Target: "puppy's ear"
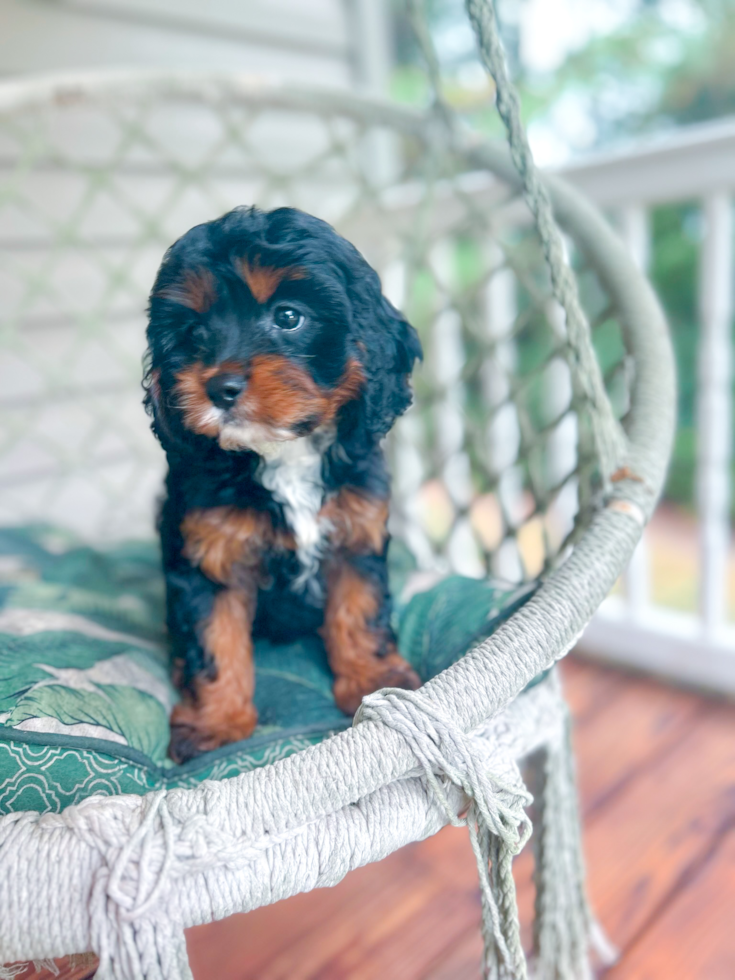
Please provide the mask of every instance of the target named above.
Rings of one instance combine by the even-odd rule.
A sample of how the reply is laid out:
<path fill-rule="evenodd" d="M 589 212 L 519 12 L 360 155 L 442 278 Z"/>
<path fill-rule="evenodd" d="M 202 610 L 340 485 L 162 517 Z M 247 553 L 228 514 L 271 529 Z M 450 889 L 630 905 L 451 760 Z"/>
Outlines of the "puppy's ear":
<path fill-rule="evenodd" d="M 352 293 L 354 324 L 357 341 L 358 356 L 363 367 L 366 383 L 363 397 L 366 428 L 379 438 L 388 432 L 396 419 L 408 408 L 412 400 L 410 377 L 415 361 L 422 359 L 422 348 L 417 332 L 395 307 L 383 296 L 377 274 L 371 269 L 369 273 Z"/>
<path fill-rule="evenodd" d="M 160 381 L 160 371 L 155 368 L 148 366 L 143 381 L 143 387 L 145 392 L 144 405 L 146 412 L 151 418 L 151 429 L 164 448 L 177 441 L 173 433 L 167 411 Z"/>

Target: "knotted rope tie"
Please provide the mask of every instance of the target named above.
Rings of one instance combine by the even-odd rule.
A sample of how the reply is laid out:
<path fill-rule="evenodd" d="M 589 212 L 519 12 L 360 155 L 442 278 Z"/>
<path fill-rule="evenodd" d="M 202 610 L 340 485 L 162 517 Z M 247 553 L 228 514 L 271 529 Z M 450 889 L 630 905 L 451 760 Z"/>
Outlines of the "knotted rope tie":
<path fill-rule="evenodd" d="M 368 721 L 378 722 L 394 730 L 404 738 L 415 757 L 436 800 L 453 826 L 467 826 L 478 869 L 484 904 L 485 928 L 492 932 L 497 952 L 512 977 L 522 980 L 526 977 L 526 962 L 521 946 L 511 859 L 523 848 L 531 833 L 531 822 L 523 809 L 533 801 L 522 782 L 514 760 L 508 760 L 502 776 L 487 771 L 483 764 L 487 747 L 475 735 L 463 733 L 456 723 L 422 693 L 395 689 L 384 689 L 364 698 L 352 724 Z M 466 814 L 458 817 L 448 795 L 445 780 L 461 788 L 470 801 Z M 493 858 L 492 871 L 488 864 L 491 853 Z"/>
<path fill-rule="evenodd" d="M 164 908 L 167 895 L 174 881 L 183 876 L 216 868 L 237 869 L 259 858 L 268 850 L 303 834 L 313 820 L 276 833 L 263 832 L 259 837 L 235 834 L 218 826 L 205 812 L 181 813 L 175 801 L 176 794 L 161 790 L 148 795 L 143 802 L 141 818 L 133 828 L 125 818 L 98 826 L 91 798 L 61 815 L 78 836 L 103 855 L 104 861 L 96 874 L 89 905 L 91 946 L 100 957 L 100 975 L 141 976 L 141 956 L 157 957 L 156 951 L 142 948 L 140 934 L 167 927 L 166 922 L 154 922 L 157 912 Z M 151 945 L 148 937 L 143 945 Z"/>

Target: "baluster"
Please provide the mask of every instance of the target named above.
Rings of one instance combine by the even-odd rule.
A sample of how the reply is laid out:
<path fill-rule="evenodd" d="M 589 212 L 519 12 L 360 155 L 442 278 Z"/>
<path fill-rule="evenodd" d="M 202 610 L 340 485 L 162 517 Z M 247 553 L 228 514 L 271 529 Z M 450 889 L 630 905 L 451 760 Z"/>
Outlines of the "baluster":
<path fill-rule="evenodd" d="M 520 446 L 520 427 L 516 407 L 509 397 L 512 376 L 516 369 L 517 355 L 515 340 L 510 336 L 517 314 L 516 280 L 510 268 L 501 268 L 490 277 L 485 293 L 485 329 L 493 347 L 486 359 L 481 374 L 484 399 L 494 413 L 487 430 L 486 443 L 490 467 L 498 477 L 497 495 L 504 522 L 517 527 L 523 503 L 523 487 L 521 471 L 515 464 Z M 524 574 L 515 537 L 506 537 L 492 556 L 492 569 L 495 574 L 512 581 L 522 580 Z M 503 253 L 497 245 L 491 244 L 488 251 L 488 264 L 490 268 L 499 266 L 503 259 Z"/>
<path fill-rule="evenodd" d="M 732 202 L 726 193 L 712 193 L 704 199 L 704 235 L 701 256 L 700 279 L 700 314 L 698 413 L 697 496 L 700 524 L 700 611 L 705 632 L 710 638 L 722 625 L 726 616 L 726 591 L 728 555 L 730 539 L 729 504 L 729 473 L 732 401 L 731 390 L 731 325 L 733 309 L 732 285 L 733 265 L 732 239 L 733 233 Z"/>
<path fill-rule="evenodd" d="M 353 53 L 353 73 L 358 87 L 372 95 L 384 95 L 388 86 L 391 67 L 391 29 L 388 9 L 384 0 L 358 0 L 348 5 L 347 11 L 350 18 L 353 36 L 360 41 L 355 45 Z"/>
<path fill-rule="evenodd" d="M 357 89 L 370 96 L 384 97 L 388 90 L 391 73 L 391 27 L 389 11 L 385 0 L 355 0 L 346 5 L 352 36 L 359 39 L 352 52 L 352 72 Z M 371 128 L 364 134 L 362 151 L 364 166 L 364 174 L 372 188 L 383 188 L 399 180 L 400 173 L 401 147 L 396 135 L 385 129 Z"/>
<path fill-rule="evenodd" d="M 414 555 L 420 567 L 430 569 L 436 565 L 436 558 L 421 521 L 421 488 L 426 476 L 426 468 L 421 454 L 425 439 L 424 426 L 420 413 L 416 408 L 411 408 L 407 415 L 399 420 L 390 438 L 393 504 L 391 508 L 390 531 L 398 538 L 405 542 Z M 381 275 L 384 294 L 399 309 L 406 307 L 407 271 L 405 261 L 396 258 L 383 268 Z"/>
<path fill-rule="evenodd" d="M 626 598 L 629 612 L 632 618 L 639 619 L 650 603 L 650 558 L 645 531 L 634 552 L 624 578 Z M 646 272 L 649 264 L 650 252 L 650 230 L 647 210 L 641 205 L 629 205 L 622 209 L 620 216 L 620 228 L 623 239 L 635 262 L 642 271 Z"/>
<path fill-rule="evenodd" d="M 576 473 L 579 454 L 580 433 L 577 412 L 570 410 L 573 402 L 573 380 L 568 360 L 557 355 L 546 366 L 543 379 L 545 411 L 549 419 L 560 418 L 559 422 L 546 436 L 545 469 L 544 476 L 547 488 L 563 485 L 549 505 L 546 518 L 547 536 L 547 548 L 553 553 L 572 531 L 580 503 L 580 482 Z M 567 333 L 565 313 L 556 300 L 550 299 L 545 306 L 545 317 L 560 348 L 566 341 Z M 562 241 L 567 261 L 570 261 L 571 242 L 564 235 Z"/>
<path fill-rule="evenodd" d="M 461 318 L 457 310 L 449 305 L 436 318 L 432 332 L 432 367 L 434 378 L 441 395 L 434 409 L 437 461 L 442 482 L 458 515 L 455 520 L 446 545 L 446 555 L 453 570 L 465 575 L 481 577 L 484 572 L 467 513 L 472 497 L 472 484 L 469 459 L 465 450 L 465 417 L 464 408 L 466 393 L 461 377 L 466 357 L 463 339 Z M 455 242 L 442 239 L 432 250 L 431 261 L 438 283 L 450 299 L 455 287 L 453 266 Z"/>

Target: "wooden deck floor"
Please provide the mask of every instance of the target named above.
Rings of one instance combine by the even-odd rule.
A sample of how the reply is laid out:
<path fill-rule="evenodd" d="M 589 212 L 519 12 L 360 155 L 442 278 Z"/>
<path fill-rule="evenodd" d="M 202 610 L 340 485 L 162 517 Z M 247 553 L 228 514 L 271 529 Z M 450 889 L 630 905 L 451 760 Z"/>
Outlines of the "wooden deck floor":
<path fill-rule="evenodd" d="M 733 980 L 735 976 L 735 706 L 677 691 L 656 683 L 571 659 L 563 665 L 567 691 L 576 721 L 576 743 L 592 898 L 600 920 L 623 953 L 620 963 L 607 972 L 605 980 Z M 429 840 L 403 849 L 381 863 L 356 870 L 334 889 L 322 890 L 189 932 L 190 961 L 198 980 L 478 980 L 480 955 L 478 877 L 465 831 L 448 828 Z M 528 923 L 532 901 L 530 854 L 517 859 L 522 918 Z"/>
<path fill-rule="evenodd" d="M 600 919 L 622 953 L 620 962 L 606 973 L 605 980 L 734 980 L 735 968 L 735 707 L 569 658 L 563 666 L 568 696 L 576 719 L 576 742 L 592 900 Z M 334 889 L 322 890 L 190 931 L 187 938 L 195 980 L 478 980 L 481 949 L 476 869 L 465 831 L 448 828 L 426 842 L 404 848 L 383 862 L 354 871 Z M 516 863 L 522 919 L 528 932 L 532 895 L 530 854 L 522 854 Z M 90 974 L 83 970 L 63 972 L 63 980 L 77 980 Z"/>

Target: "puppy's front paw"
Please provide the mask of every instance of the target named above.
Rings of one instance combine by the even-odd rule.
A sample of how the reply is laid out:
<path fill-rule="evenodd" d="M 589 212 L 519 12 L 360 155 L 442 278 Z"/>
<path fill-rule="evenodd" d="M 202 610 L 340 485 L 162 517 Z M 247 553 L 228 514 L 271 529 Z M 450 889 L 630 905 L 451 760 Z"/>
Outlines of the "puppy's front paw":
<path fill-rule="evenodd" d="M 175 706 L 171 718 L 171 735 L 168 752 L 171 759 L 179 764 L 223 745 L 250 737 L 257 724 L 257 711 L 251 702 L 244 704 L 236 710 L 220 717 L 213 717 L 211 712 L 192 703 L 183 702 Z"/>
<path fill-rule="evenodd" d="M 393 687 L 411 690 L 417 689 L 422 684 L 419 676 L 408 663 L 398 653 L 391 653 L 382 658 L 375 657 L 373 662 L 366 671 L 364 663 L 359 673 L 337 676 L 333 688 L 335 701 L 339 708 L 347 714 L 355 714 L 364 696 L 385 687 Z"/>

